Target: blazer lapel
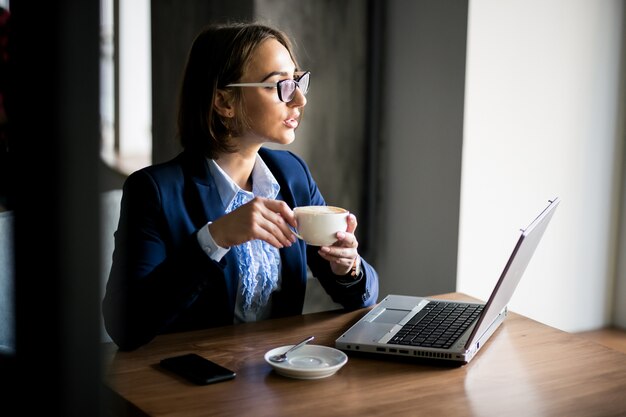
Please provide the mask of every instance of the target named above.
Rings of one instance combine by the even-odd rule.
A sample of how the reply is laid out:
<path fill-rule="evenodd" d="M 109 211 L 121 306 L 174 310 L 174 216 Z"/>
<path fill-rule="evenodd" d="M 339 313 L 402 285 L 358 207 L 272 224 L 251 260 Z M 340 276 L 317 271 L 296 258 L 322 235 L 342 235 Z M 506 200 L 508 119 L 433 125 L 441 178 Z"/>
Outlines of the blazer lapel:
<path fill-rule="evenodd" d="M 183 164 L 187 179 L 186 184 L 186 198 L 189 203 L 187 204 L 193 222 L 197 228 L 204 226 L 207 222 L 215 220 L 225 214 L 219 194 L 214 180 L 210 173 L 207 162 L 204 157 L 199 158 L 191 155 L 186 155 Z M 225 283 L 231 307 L 234 309 L 238 280 L 237 262 L 233 251 L 229 251 L 223 260 L 225 265 L 224 274 Z"/>
<path fill-rule="evenodd" d="M 199 227 L 222 216 L 224 212 L 219 194 L 214 180 L 210 173 L 207 162 L 204 157 L 196 157 L 189 155 L 185 155 L 183 166 L 186 173 L 188 187 L 187 187 L 189 202 L 189 206 L 197 209 L 191 214 L 193 218 L 193 222 Z"/>

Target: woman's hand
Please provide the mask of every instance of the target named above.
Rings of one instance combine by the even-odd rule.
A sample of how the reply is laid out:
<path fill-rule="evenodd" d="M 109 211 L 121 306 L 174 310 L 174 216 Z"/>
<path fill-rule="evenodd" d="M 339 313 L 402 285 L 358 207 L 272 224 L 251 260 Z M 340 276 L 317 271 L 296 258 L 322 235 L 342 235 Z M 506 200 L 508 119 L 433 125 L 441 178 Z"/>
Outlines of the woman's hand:
<path fill-rule="evenodd" d="M 258 197 L 216 220 L 209 225 L 210 232 L 216 244 L 225 248 L 256 239 L 263 240 L 277 248 L 290 247 L 297 239 L 289 225 L 295 228 L 296 223 L 293 212 L 284 201 L 274 200 Z"/>
<path fill-rule="evenodd" d="M 321 257 L 329 261 L 333 273 L 337 275 L 345 275 L 350 273 L 355 262 L 359 262 L 358 257 L 358 242 L 354 233 L 358 224 L 356 218 L 353 214 L 349 214 L 347 222 L 347 228 L 346 232 L 337 232 L 337 241 L 331 246 L 322 246 L 318 252 Z"/>

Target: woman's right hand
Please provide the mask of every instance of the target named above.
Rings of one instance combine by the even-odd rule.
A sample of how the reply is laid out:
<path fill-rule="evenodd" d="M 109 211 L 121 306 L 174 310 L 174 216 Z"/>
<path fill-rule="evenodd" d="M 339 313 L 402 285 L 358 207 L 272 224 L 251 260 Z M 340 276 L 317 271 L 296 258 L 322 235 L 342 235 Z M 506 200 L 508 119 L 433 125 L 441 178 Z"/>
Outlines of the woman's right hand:
<path fill-rule="evenodd" d="M 254 199 L 225 215 L 217 219 L 209 225 L 209 230 L 216 244 L 221 247 L 226 248 L 244 243 L 251 240 L 258 239 L 263 240 L 277 248 L 290 247 L 297 239 L 289 226 L 296 227 L 294 213 L 284 201 L 255 197 Z"/>

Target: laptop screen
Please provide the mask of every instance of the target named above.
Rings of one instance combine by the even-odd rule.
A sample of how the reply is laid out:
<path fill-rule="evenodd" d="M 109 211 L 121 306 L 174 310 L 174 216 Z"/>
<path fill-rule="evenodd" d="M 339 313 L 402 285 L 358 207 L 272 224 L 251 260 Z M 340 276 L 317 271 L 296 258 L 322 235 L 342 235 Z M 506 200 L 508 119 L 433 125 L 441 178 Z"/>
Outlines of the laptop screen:
<path fill-rule="evenodd" d="M 493 321 L 500 313 L 509 302 L 525 270 L 537 247 L 556 208 L 560 202 L 559 198 L 555 197 L 549 204 L 531 223 L 527 228 L 523 230 L 511 255 L 486 305 L 484 310 L 466 344 L 466 348 L 472 345 L 475 339 L 480 337 L 489 327 Z"/>

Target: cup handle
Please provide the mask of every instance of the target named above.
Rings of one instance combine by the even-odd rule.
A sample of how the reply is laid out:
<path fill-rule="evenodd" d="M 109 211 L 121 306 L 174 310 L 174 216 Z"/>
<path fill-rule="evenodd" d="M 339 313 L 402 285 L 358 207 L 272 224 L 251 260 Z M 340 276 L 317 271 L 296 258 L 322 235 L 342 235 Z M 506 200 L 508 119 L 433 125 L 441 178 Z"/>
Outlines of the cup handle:
<path fill-rule="evenodd" d="M 290 226 L 291 227 L 289 227 L 294 235 L 301 240 L 304 240 L 302 241 L 306 240 L 299 234 L 297 232 L 294 228 Z"/>

